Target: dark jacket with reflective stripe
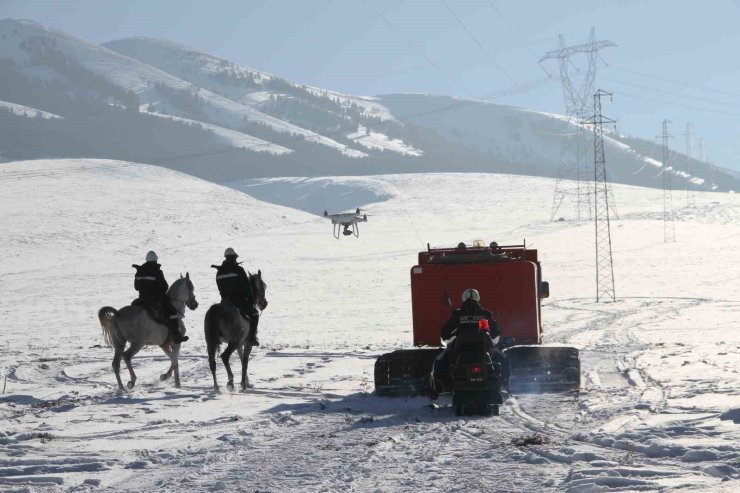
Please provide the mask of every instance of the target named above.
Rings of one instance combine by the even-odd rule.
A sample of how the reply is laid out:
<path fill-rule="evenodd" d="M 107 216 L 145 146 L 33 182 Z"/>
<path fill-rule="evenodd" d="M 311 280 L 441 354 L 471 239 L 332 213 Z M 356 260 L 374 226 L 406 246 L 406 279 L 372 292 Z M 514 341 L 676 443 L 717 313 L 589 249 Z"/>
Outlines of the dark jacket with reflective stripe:
<path fill-rule="evenodd" d="M 247 273 L 235 260 L 227 259 L 217 268 L 216 280 L 219 291 L 223 300 L 238 303 L 246 299 L 248 308 L 254 308 L 254 299 L 250 282 Z"/>
<path fill-rule="evenodd" d="M 484 308 L 477 302 L 471 299 L 467 299 L 459 309 L 454 310 L 451 316 L 443 326 L 441 335 L 443 340 L 448 340 L 460 332 L 475 331 L 479 331 L 479 321 L 484 319 L 489 321 L 489 334 L 494 339 L 499 336 L 499 332 L 497 324 L 493 317 L 492 312 Z"/>
<path fill-rule="evenodd" d="M 137 269 L 134 286 L 139 293 L 140 298 L 144 300 L 158 301 L 165 297 L 169 286 L 158 263 L 154 262 L 147 262 L 140 266 L 133 265 Z"/>

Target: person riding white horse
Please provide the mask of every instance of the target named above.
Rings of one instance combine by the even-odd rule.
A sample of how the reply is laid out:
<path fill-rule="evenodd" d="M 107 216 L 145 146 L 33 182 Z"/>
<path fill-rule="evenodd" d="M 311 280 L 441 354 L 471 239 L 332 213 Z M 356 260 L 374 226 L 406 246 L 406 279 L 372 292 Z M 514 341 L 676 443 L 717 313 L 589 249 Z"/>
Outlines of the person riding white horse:
<path fill-rule="evenodd" d="M 108 345 L 114 348 L 113 368 L 120 391 L 124 389 L 120 374 L 120 363 L 122 358 L 129 370 L 130 378 L 127 387 L 132 390 L 136 381 L 136 376 L 132 366 L 132 359 L 145 345 L 158 345 L 170 359 L 170 367 L 160 378 L 165 380 L 174 374 L 176 387 L 180 386 L 178 358 L 181 344 L 175 341 L 170 329 L 161 321 L 153 317 L 145 307 L 134 304 L 118 310 L 106 305 L 99 310 L 98 315 L 105 340 Z M 186 307 L 194 311 L 199 306 L 195 297 L 193 284 L 188 273 L 174 282 L 166 292 L 167 304 L 172 306 L 177 314 L 183 315 Z M 186 330 L 183 324 L 178 330 L 178 334 Z M 148 279 L 138 279 L 139 282 L 144 281 L 153 282 Z M 179 315 L 175 320 L 180 325 Z M 159 283 L 165 282 L 162 277 Z"/>
<path fill-rule="evenodd" d="M 183 316 L 170 302 L 167 296 L 168 284 L 161 269 L 156 252 L 150 250 L 146 255 L 146 262 L 140 266 L 135 264 L 131 265 L 136 269 L 134 286 L 140 296 L 131 304 L 142 306 L 149 310 L 155 319 L 164 318 L 172 339 L 174 343 L 179 344 L 189 340 L 189 337 L 181 335 L 179 327 L 179 320 Z"/>

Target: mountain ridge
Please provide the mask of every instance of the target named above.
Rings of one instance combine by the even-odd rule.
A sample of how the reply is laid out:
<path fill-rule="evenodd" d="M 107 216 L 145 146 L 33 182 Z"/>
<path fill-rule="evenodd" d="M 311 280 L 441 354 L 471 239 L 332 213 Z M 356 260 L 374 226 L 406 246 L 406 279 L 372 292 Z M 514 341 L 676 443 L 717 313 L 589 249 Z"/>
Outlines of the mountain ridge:
<path fill-rule="evenodd" d="M 394 94 L 375 96 L 357 96 L 301 84 L 167 40 L 142 36 L 110 41 L 99 45 L 30 20 L 0 20 L 0 85 L 0 100 L 62 116 L 59 120 L 41 122 L 31 118 L 18 125 L 19 114 L 0 114 L 0 128 L 7 130 L 5 139 L 0 138 L 0 154 L 6 159 L 26 159 L 42 157 L 93 157 L 135 160 L 169 167 L 217 182 L 272 176 L 307 176 L 418 172 L 463 171 L 506 173 L 556 177 L 565 137 L 577 127 L 558 115 L 489 102 L 425 94 Z M 660 163 L 651 157 L 652 142 L 611 132 L 606 137 L 608 167 L 612 181 L 643 186 L 660 187 Z M 729 192 L 740 188 L 740 175 L 679 154 L 670 169 L 678 188 L 688 187 Z M 46 137 L 34 148 L 14 125 Z M 108 134 L 90 124 L 91 117 L 102 121 Z"/>

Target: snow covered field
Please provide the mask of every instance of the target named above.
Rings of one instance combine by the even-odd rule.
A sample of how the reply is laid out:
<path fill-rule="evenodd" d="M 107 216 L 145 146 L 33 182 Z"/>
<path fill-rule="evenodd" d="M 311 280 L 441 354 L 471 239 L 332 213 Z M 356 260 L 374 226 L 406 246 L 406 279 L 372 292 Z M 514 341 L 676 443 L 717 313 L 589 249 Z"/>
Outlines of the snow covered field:
<path fill-rule="evenodd" d="M 294 183 L 305 196 L 341 190 L 336 202 L 345 208 L 347 187 L 355 187 L 359 196 L 389 196 L 389 200 L 366 205 L 371 218 L 358 238 L 333 239 L 329 222 L 314 215 L 256 200 L 240 192 L 161 168 L 111 161 L 63 160 L 0 164 L 0 378 L 7 377 L 0 403 L 0 489 L 10 491 L 561 491 L 737 491 L 740 487 L 740 336 L 737 326 L 740 297 L 735 291 L 740 275 L 740 202 L 736 195 L 698 193 L 695 209 L 679 209 L 675 244 L 663 244 L 661 191 L 614 186 L 621 219 L 612 223 L 618 303 L 593 303 L 593 225 L 584 222 L 548 222 L 554 182 L 548 179 L 500 175 L 408 175 L 271 181 L 282 193 Z M 552 293 L 542 309 L 547 341 L 575 344 L 582 349 L 584 389 L 578 394 L 514 396 L 506 401 L 499 417 L 457 419 L 444 398 L 436 409 L 425 399 L 380 398 L 373 395 L 372 368 L 376 355 L 411 344 L 409 271 L 420 248 L 479 239 L 518 244 L 523 238 L 539 252 Z M 158 251 L 168 281 L 189 270 L 201 307 L 185 319 L 192 340 L 183 346 L 180 390 L 157 377 L 168 364 L 158 348 L 145 349 L 133 360 L 139 379 L 135 390 L 119 395 L 96 315 L 102 305 L 124 306 L 134 297 L 132 268 L 150 248 Z M 208 305 L 218 300 L 213 268 L 226 246 L 234 246 L 249 270 L 262 269 L 270 304 L 260 321 L 261 348 L 256 348 L 249 368 L 253 388 L 244 393 L 212 393 L 201 324 Z M 682 192 L 675 192 L 674 204 L 686 203 Z"/>

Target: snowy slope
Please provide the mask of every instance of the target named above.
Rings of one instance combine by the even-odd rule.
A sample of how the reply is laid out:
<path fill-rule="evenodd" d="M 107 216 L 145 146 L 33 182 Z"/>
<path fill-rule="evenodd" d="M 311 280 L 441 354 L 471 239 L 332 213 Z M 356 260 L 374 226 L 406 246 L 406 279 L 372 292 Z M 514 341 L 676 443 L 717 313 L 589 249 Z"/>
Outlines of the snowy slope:
<path fill-rule="evenodd" d="M 499 162 L 516 164 L 522 172 L 537 175 L 555 176 L 560 167 L 564 141 L 573 149 L 573 143 L 567 139 L 578 132 L 578 125 L 562 115 L 480 101 L 428 94 L 393 94 L 380 97 L 380 101 L 399 119 L 407 123 L 431 129 L 447 139 L 484 155 L 494 156 Z M 653 142 L 624 136 L 606 127 L 604 142 L 610 180 L 635 185 L 660 187 L 662 183 L 653 166 L 663 167 Z M 670 169 L 676 188 L 685 188 L 687 180 L 696 189 L 727 191 L 737 187 L 737 182 L 729 170 L 722 170 L 722 174 L 715 177 L 716 183 L 709 185 L 710 167 L 694 159 L 691 174 L 687 173 L 686 156 L 678 153 Z M 572 151 L 564 157 L 568 163 L 575 162 Z M 581 125 L 589 133 L 592 129 L 587 125 Z M 587 143 L 591 146 L 592 138 L 588 134 Z"/>
<path fill-rule="evenodd" d="M 390 120 L 394 118 L 387 109 L 373 98 L 353 96 L 334 91 L 292 83 L 274 75 L 239 64 L 166 40 L 143 37 L 132 37 L 104 43 L 106 47 L 174 74 L 180 74 L 185 79 L 241 102 L 248 104 L 263 102 L 252 96 L 255 92 L 263 94 L 278 85 L 305 92 L 318 97 L 327 98 L 347 106 L 354 104 L 362 108 L 364 116 L 381 120 Z M 238 82 L 247 78 L 255 87 Z"/>
<path fill-rule="evenodd" d="M 201 122 L 191 119 L 173 116 L 155 112 L 150 112 L 143 108 L 141 112 L 162 118 L 194 125 L 200 125 L 201 127 L 211 131 L 233 147 L 242 148 L 259 152 L 268 152 L 272 154 L 284 154 L 294 152 L 287 148 L 249 135 L 244 133 L 215 125 Z"/>
<path fill-rule="evenodd" d="M 198 97 L 205 105 L 208 116 L 212 123 L 229 127 L 241 125 L 245 121 L 264 125 L 277 132 L 301 137 L 308 141 L 331 147 L 350 157 L 358 158 L 366 155 L 361 151 L 352 149 L 329 138 L 265 114 L 249 106 L 199 87 L 159 69 L 82 39 L 31 21 L 6 19 L 0 21 L 0 53 L 22 66 L 28 66 L 32 56 L 23 46 L 24 41 L 31 39 L 44 39 L 53 45 L 54 49 L 80 64 L 86 69 L 127 91 L 131 91 L 137 95 L 141 103 L 163 104 L 168 107 L 172 104 L 157 86 L 161 86 L 173 91 L 184 91 Z M 32 65 L 28 68 L 33 72 L 36 68 Z M 178 111 L 175 104 L 172 111 Z"/>
<path fill-rule="evenodd" d="M 414 148 L 406 144 L 400 139 L 392 139 L 382 133 L 373 131 L 362 125 L 358 125 L 357 131 L 347 134 L 347 138 L 369 149 L 386 150 L 396 152 L 400 154 L 412 156 L 419 156 L 424 155 L 422 151 Z"/>
<path fill-rule="evenodd" d="M 612 224 L 618 303 L 593 304 L 592 224 L 548 221 L 553 182 L 547 179 L 485 174 L 441 174 L 260 181 L 261 187 L 294 188 L 304 196 L 328 194 L 343 204 L 352 193 L 387 200 L 366 205 L 371 216 L 359 239 L 334 240 L 325 219 L 262 202 L 238 192 L 159 168 L 120 162 L 67 160 L 0 164 L 0 222 L 5 238 L 0 247 L 0 373 L 8 376 L 5 394 L 0 396 L 0 488 L 100 491 L 370 491 L 634 491 L 643 490 L 736 491 L 740 472 L 740 337 L 734 327 L 740 305 L 729 281 L 740 276 L 740 204 L 734 195 L 701 193 L 695 209 L 678 210 L 677 243 L 663 244 L 660 191 L 614 186 L 622 218 Z M 480 239 L 511 243 L 524 239 L 538 249 L 552 294 L 543 307 L 546 340 L 575 344 L 582 349 L 584 389 L 579 394 L 510 397 L 498 418 L 454 418 L 447 399 L 431 409 L 426 399 L 384 399 L 372 395 L 372 363 L 378 354 L 411 344 L 409 273 L 420 247 Z M 191 273 L 201 307 L 185 319 L 192 340 L 183 347 L 181 390 L 157 379 L 167 362 L 157 348 L 145 350 L 133 360 L 139 379 L 135 390 L 118 396 L 110 366 L 112 351 L 103 344 L 95 313 L 101 305 L 122 306 L 133 297 L 131 265 L 152 247 L 158 251 L 169 281 L 185 270 Z M 212 393 L 201 326 L 206 307 L 218 298 L 211 268 L 227 245 L 236 248 L 248 269 L 263 269 L 270 304 L 260 322 L 261 347 L 255 350 L 249 369 L 254 388 L 244 393 Z M 489 199 L 471 204 L 469 190 L 490 190 Z M 540 445 L 518 446 L 514 441 L 536 434 L 542 438 Z"/>
<path fill-rule="evenodd" d="M 4 108 L 10 111 L 15 115 L 24 116 L 31 118 L 35 118 L 37 117 L 45 119 L 57 119 L 61 118 L 60 116 L 55 114 L 27 106 L 3 101 L 0 101 L 0 109 Z"/>

